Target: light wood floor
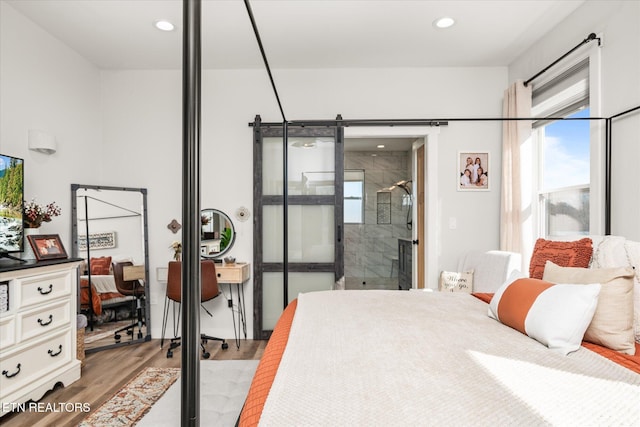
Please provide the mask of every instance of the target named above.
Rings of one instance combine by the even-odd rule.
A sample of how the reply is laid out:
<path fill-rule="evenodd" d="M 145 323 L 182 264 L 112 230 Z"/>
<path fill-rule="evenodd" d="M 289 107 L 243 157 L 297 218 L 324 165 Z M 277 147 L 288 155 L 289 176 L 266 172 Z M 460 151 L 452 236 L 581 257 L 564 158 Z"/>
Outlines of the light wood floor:
<path fill-rule="evenodd" d="M 121 347 L 90 354 L 86 356 L 81 379 L 67 387 L 59 387 L 47 393 L 40 402 L 49 403 L 88 403 L 92 411 L 95 410 L 145 367 L 180 367 L 180 348 L 175 350 L 173 358 L 166 359 L 166 340 L 164 350 L 160 350 L 160 340 L 152 340 L 142 344 Z M 75 412 L 67 413 L 63 412 L 53 413 L 24 412 L 10 414 L 0 418 L 0 423 L 3 427 L 44 426 L 74 426 L 81 422 L 89 413 Z M 259 360 L 263 354 L 267 341 L 241 340 L 240 350 L 236 348 L 234 339 L 228 340 L 229 348 L 225 350 L 221 349 L 220 343 L 211 341 L 206 345 L 211 354 L 210 360 Z"/>

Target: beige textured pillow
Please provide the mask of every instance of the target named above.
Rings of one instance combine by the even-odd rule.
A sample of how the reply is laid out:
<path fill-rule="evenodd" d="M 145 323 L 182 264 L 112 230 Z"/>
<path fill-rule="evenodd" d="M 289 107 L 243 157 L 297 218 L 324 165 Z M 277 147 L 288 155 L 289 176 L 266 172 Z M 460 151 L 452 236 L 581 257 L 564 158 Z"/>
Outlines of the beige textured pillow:
<path fill-rule="evenodd" d="M 440 276 L 439 285 L 439 291 L 448 292 L 462 292 L 471 293 L 473 289 L 473 270 L 465 272 L 454 272 L 442 271 Z"/>
<path fill-rule="evenodd" d="M 632 268 L 624 267 L 595 269 L 597 268 L 560 267 L 548 260 L 544 269 L 543 280 L 555 283 L 580 284 L 600 283 L 602 287 L 598 300 L 596 311 L 591 322 L 584 336 L 584 340 L 627 354 L 634 355 L 635 349 L 633 323 L 634 316 L 633 297 L 633 281 L 634 273 Z"/>

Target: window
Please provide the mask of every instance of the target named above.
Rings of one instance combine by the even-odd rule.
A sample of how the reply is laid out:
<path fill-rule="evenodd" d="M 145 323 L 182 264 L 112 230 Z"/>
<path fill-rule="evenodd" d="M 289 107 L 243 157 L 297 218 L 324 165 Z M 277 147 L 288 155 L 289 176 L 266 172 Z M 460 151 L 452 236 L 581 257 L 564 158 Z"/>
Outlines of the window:
<path fill-rule="evenodd" d="M 560 120 L 545 126 L 539 131 L 543 136 L 541 140 L 541 177 L 540 205 L 542 223 L 541 228 L 545 237 L 572 235 L 589 234 L 590 218 L 589 212 L 590 186 L 590 142 L 589 121 Z M 568 118 L 589 117 L 589 109 L 587 108 L 569 116 Z"/>
<path fill-rule="evenodd" d="M 344 175 L 344 223 L 364 224 L 364 170 L 345 170 Z"/>
<path fill-rule="evenodd" d="M 590 120 L 555 120 L 551 119 L 534 122 L 534 140 L 538 149 L 537 173 L 538 177 L 537 189 L 538 235 L 546 238 L 563 236 L 588 235 L 590 231 L 591 161 L 590 156 L 591 149 Z M 534 117 L 562 117 L 572 119 L 590 118 L 589 97 L 589 79 L 588 70 L 589 60 L 585 59 L 540 87 L 533 90 L 533 104 L 532 113 Z"/>

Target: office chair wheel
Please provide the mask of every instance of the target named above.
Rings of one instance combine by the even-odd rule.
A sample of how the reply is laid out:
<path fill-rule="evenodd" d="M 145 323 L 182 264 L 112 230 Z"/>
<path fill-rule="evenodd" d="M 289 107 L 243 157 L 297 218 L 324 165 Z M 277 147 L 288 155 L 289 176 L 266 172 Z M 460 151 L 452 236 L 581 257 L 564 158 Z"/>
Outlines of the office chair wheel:
<path fill-rule="evenodd" d="M 229 349 L 228 348 L 228 343 L 224 342 L 223 342 L 221 346 L 223 350 Z"/>
<path fill-rule="evenodd" d="M 121 337 L 121 335 L 120 334 L 116 334 L 115 333 L 114 338 L 118 343 L 120 341 Z"/>
<path fill-rule="evenodd" d="M 202 356 L 203 356 L 204 359 L 209 359 L 210 355 L 210 353 L 208 352 L 203 352 Z"/>
<path fill-rule="evenodd" d="M 172 350 L 168 350 L 167 353 L 166 357 L 168 358 L 172 358 L 173 356 L 173 352 Z"/>
<path fill-rule="evenodd" d="M 133 330 L 128 330 L 126 331 L 127 335 L 133 335 Z"/>

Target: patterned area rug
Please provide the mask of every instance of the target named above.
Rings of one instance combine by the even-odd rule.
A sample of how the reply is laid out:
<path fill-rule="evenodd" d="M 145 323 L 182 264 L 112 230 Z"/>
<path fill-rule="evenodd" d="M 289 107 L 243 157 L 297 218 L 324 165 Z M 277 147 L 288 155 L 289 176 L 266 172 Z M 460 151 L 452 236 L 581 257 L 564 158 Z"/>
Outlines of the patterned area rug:
<path fill-rule="evenodd" d="M 96 427 L 107 426 L 111 427 L 122 426 L 131 426 L 135 425 L 172 384 L 179 378 L 180 368 L 165 368 L 147 367 L 129 382 L 111 398 L 99 407 L 80 423 L 78 427 Z"/>

